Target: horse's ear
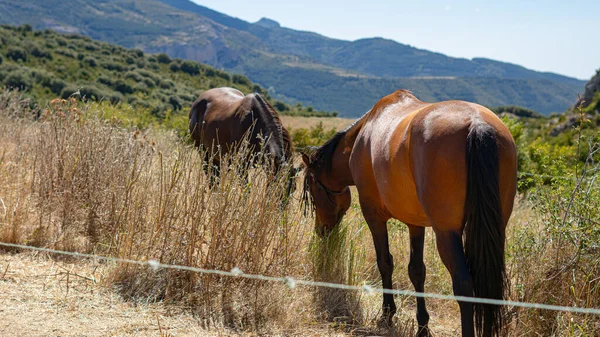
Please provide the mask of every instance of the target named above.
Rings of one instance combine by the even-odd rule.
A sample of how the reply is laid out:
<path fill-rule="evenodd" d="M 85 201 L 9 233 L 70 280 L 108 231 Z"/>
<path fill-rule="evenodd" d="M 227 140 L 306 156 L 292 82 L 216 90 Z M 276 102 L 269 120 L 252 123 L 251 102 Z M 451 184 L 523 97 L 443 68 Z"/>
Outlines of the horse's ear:
<path fill-rule="evenodd" d="M 306 154 L 303 152 L 301 152 L 302 157 L 303 161 L 307 167 L 308 166 L 310 165 L 310 157 Z"/>

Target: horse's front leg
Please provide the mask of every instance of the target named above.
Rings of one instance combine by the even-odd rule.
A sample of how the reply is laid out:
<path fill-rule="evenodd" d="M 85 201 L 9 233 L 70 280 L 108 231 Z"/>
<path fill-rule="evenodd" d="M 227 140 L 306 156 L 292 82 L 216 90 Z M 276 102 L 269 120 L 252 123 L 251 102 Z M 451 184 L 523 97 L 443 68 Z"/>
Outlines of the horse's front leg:
<path fill-rule="evenodd" d="M 392 276 L 394 267 L 393 260 L 393 256 L 390 254 L 389 247 L 387 225 L 387 221 L 390 217 L 386 217 L 382 211 L 372 208 L 361 200 L 361 206 L 364 216 L 372 235 L 376 252 L 378 268 L 382 278 L 382 284 L 384 289 L 393 289 Z M 396 306 L 392 294 L 383 294 L 383 313 L 382 322 L 389 325 L 396 311 Z"/>

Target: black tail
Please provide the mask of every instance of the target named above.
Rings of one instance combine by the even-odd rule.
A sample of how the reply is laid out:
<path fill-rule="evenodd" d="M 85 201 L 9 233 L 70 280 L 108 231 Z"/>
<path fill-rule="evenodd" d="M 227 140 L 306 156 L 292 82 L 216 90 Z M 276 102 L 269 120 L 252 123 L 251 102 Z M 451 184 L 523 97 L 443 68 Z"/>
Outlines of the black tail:
<path fill-rule="evenodd" d="M 495 130 L 487 124 L 476 124 L 471 126 L 467 141 L 466 157 L 468 170 L 467 177 L 467 191 L 465 205 L 465 253 L 473 284 L 475 296 L 480 298 L 503 299 L 506 286 L 506 278 L 504 254 L 505 239 L 504 224 L 502 217 L 499 186 L 499 161 L 498 146 L 496 141 Z M 478 336 L 498 336 L 503 326 L 503 307 L 495 305 L 474 304 L 475 318 L 475 326 Z"/>

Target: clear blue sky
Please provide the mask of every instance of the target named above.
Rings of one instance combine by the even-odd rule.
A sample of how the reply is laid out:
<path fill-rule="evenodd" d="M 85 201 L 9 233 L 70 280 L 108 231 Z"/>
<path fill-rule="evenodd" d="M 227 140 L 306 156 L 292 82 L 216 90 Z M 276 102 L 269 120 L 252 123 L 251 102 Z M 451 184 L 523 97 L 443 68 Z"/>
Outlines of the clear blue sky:
<path fill-rule="evenodd" d="M 482 57 L 518 64 L 534 70 L 554 72 L 586 80 L 592 77 L 600 66 L 600 0 L 572 1 L 525 1 L 509 0 L 453 1 L 345 0 L 192 0 L 195 2 L 228 15 L 252 22 L 258 21 L 262 16 L 277 20 L 284 27 L 315 32 L 330 37 L 349 40 L 371 37 L 384 37 L 419 48 L 443 53 L 450 56 L 467 58 Z"/>

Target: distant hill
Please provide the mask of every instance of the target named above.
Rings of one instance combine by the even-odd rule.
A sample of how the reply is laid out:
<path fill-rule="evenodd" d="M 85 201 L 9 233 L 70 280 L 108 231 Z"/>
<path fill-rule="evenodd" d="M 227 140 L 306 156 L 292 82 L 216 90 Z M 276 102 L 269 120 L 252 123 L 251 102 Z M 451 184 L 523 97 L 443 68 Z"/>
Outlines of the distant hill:
<path fill-rule="evenodd" d="M 62 35 L 50 30 L 40 31 L 33 31 L 31 26 L 0 26 L 0 87 L 16 88 L 21 90 L 36 102 L 43 103 L 56 97 L 68 98 L 74 93 L 78 92 L 80 96 L 96 101 L 109 101 L 114 104 L 127 103 L 134 109 L 133 113 L 151 116 L 159 120 L 170 114 L 183 115 L 187 118 L 187 111 L 202 92 L 213 87 L 226 86 L 234 87 L 246 93 L 255 92 L 263 93 L 280 113 L 291 115 L 316 116 L 330 116 L 330 114 L 316 111 L 310 107 L 292 106 L 271 98 L 265 89 L 253 83 L 246 76 L 228 73 L 198 62 L 171 58 L 165 54 L 149 55 L 142 51 L 96 41 L 88 37 L 73 34 Z"/>
<path fill-rule="evenodd" d="M 197 60 L 225 70 L 241 73 L 268 89 L 273 96 L 291 103 L 302 101 L 319 109 L 340 111 L 344 116 L 359 116 L 379 98 L 399 88 L 411 89 L 422 100 L 468 99 L 487 106 L 518 105 L 546 114 L 563 111 L 573 104 L 585 82 L 557 74 L 537 72 L 516 65 L 480 58 L 471 60 L 451 57 L 380 38 L 373 38 L 350 41 L 331 39 L 315 33 L 298 31 L 282 27 L 274 20 L 264 18 L 253 24 L 237 19 L 185 0 L 74 0 L 67 2 L 55 0 L 33 0 L 21 2 L 9 0 L 0 0 L 0 22 L 14 24 L 30 23 L 36 28 L 51 28 L 62 32 L 79 33 L 98 39 L 154 53 L 163 52 L 177 58 Z"/>

